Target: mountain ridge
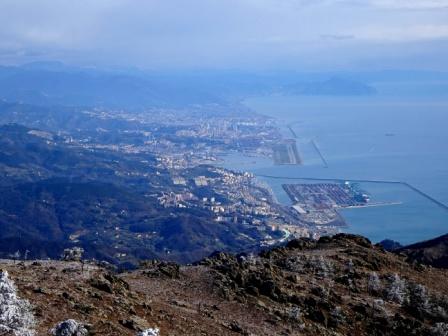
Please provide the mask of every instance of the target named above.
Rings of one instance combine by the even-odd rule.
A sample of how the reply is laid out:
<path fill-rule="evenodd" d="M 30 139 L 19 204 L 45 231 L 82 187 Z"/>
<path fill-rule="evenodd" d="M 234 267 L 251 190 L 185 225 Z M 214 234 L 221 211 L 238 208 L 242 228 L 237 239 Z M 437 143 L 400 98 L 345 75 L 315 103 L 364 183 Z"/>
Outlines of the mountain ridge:
<path fill-rule="evenodd" d="M 153 260 L 143 263 L 139 269 L 118 274 L 98 262 L 44 261 L 0 261 L 0 268 L 7 270 L 18 289 L 18 294 L 31 303 L 37 323 L 37 335 L 47 335 L 49 330 L 62 320 L 73 319 L 89 327 L 89 335 L 128 336 L 148 328 L 159 328 L 161 335 L 332 335 L 394 335 L 398 336 L 421 335 L 442 336 L 448 329 L 448 285 L 445 280 L 448 271 L 410 263 L 402 256 L 388 252 L 361 236 L 340 234 L 315 241 L 307 239 L 292 240 L 284 246 L 266 250 L 258 254 L 238 254 L 216 253 L 196 264 L 180 266 L 174 263 Z"/>
<path fill-rule="evenodd" d="M 435 267 L 442 268 L 448 268 L 448 234 L 446 234 L 435 238 L 398 248 L 395 252 L 408 256 L 407 257 L 410 261 L 417 262 Z"/>

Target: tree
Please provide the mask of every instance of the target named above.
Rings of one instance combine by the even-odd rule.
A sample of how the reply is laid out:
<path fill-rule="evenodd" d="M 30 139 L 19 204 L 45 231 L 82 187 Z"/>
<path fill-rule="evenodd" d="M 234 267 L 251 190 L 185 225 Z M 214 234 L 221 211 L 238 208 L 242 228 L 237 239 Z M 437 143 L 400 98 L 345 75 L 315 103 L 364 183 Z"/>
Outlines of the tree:
<path fill-rule="evenodd" d="M 15 262 L 21 258 L 21 253 L 18 249 L 16 252 L 9 255 L 11 259 L 12 258 L 14 260 L 14 264 L 17 263 Z"/>
<path fill-rule="evenodd" d="M 62 260 L 67 261 L 81 261 L 84 253 L 84 249 L 80 247 L 72 247 L 74 248 L 70 248 L 64 249 L 64 251 L 62 256 Z"/>
<path fill-rule="evenodd" d="M 28 258 L 28 256 L 30 252 L 27 248 L 27 250 L 25 250 L 24 257 L 25 262 Z"/>

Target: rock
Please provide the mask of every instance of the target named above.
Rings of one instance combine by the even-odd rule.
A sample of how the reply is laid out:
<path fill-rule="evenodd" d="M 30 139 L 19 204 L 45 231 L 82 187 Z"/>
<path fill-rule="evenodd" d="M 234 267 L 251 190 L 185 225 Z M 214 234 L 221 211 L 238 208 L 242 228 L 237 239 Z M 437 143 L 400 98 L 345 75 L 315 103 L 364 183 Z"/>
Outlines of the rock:
<path fill-rule="evenodd" d="M 271 280 L 268 280 L 263 282 L 260 289 L 260 293 L 269 297 L 273 297 L 275 294 L 276 287 L 276 283 L 275 282 Z"/>
<path fill-rule="evenodd" d="M 229 326 L 229 329 L 235 332 L 239 333 L 243 333 L 243 329 L 239 324 L 238 322 L 234 320 L 234 321 L 231 322 Z"/>
<path fill-rule="evenodd" d="M 90 281 L 91 286 L 99 290 L 110 294 L 119 293 L 123 293 L 129 289 L 129 285 L 123 280 L 115 276 L 110 273 L 106 273 L 99 277 L 91 280 Z"/>
<path fill-rule="evenodd" d="M 120 324 L 127 328 L 131 330 L 142 332 L 148 329 L 149 325 L 148 325 L 147 321 L 137 316 L 132 316 L 132 317 L 128 319 L 120 320 Z"/>
<path fill-rule="evenodd" d="M 33 289 L 33 292 L 39 294 L 48 294 L 46 290 L 43 288 L 41 287 L 37 287 Z"/>
<path fill-rule="evenodd" d="M 188 303 L 188 302 L 176 300 L 171 300 L 170 303 L 171 304 L 175 306 L 176 306 L 183 308 L 187 308 L 191 306 Z"/>
<path fill-rule="evenodd" d="M 101 291 L 103 291 L 110 294 L 113 294 L 113 288 L 111 283 L 103 278 L 98 278 L 100 279 L 92 279 L 90 283 L 92 287 L 93 287 Z"/>
<path fill-rule="evenodd" d="M 260 292 L 259 294 L 259 289 L 257 287 L 253 286 L 248 286 L 247 288 L 247 292 L 252 295 L 255 296 L 259 296 Z"/>
<path fill-rule="evenodd" d="M 67 292 L 63 292 L 61 295 L 63 298 L 69 301 L 73 301 L 73 297 L 68 293 Z"/>
<path fill-rule="evenodd" d="M 154 261 L 147 261 L 142 263 L 141 263 L 140 267 L 144 269 L 144 274 L 148 276 L 157 277 L 167 277 L 173 279 L 178 279 L 180 276 L 180 266 L 177 264 L 172 262 Z"/>
<path fill-rule="evenodd" d="M 359 246 L 367 248 L 371 248 L 372 244 L 370 240 L 362 236 L 358 235 L 342 233 L 338 233 L 340 234 L 337 234 L 332 237 L 323 237 L 319 239 L 318 244 L 330 242 L 334 242 L 339 244 L 342 242 L 353 243 Z"/>
<path fill-rule="evenodd" d="M 77 321 L 72 319 L 68 319 L 57 324 L 54 328 L 50 330 L 50 334 L 54 336 L 85 336 L 89 335 L 88 326 L 78 322 Z"/>
<path fill-rule="evenodd" d="M 317 242 L 309 238 L 301 238 L 299 239 L 294 239 L 288 242 L 286 246 L 286 248 L 293 249 L 300 249 L 298 250 L 309 249 L 315 247 L 316 243 Z"/>
<path fill-rule="evenodd" d="M 101 300 L 103 299 L 103 296 L 99 293 L 95 291 L 89 291 L 89 293 L 91 297 L 96 299 Z"/>

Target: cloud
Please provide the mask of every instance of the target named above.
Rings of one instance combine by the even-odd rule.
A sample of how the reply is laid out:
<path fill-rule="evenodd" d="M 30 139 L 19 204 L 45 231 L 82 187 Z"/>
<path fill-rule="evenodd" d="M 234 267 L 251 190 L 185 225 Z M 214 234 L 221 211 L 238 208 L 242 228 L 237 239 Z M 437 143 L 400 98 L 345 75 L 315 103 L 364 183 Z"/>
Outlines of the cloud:
<path fill-rule="evenodd" d="M 57 57 L 69 62 L 86 63 L 135 65 L 143 67 L 277 67 L 281 66 L 298 67 L 320 67 L 323 63 L 333 65 L 362 62 L 366 55 L 378 51 L 378 44 L 393 44 L 394 53 L 403 53 L 403 58 L 408 56 L 399 48 L 402 43 L 423 43 L 430 40 L 443 45 L 446 34 L 447 0 L 225 0 L 147 0 L 143 1 L 123 0 L 1 0 L 0 5 L 0 63 L 8 55 L 17 55 L 17 60 L 27 61 L 36 58 Z M 377 57 L 385 60 L 391 53 L 391 45 L 382 55 L 377 53 Z M 337 53 L 338 57 L 326 57 Z"/>
<path fill-rule="evenodd" d="M 414 25 L 412 26 L 388 27 L 366 27 L 356 33 L 356 38 L 368 40 L 373 40 L 381 42 L 399 42 L 420 41 L 427 40 L 448 39 L 448 25 Z"/>
<path fill-rule="evenodd" d="M 320 35 L 322 39 L 333 40 L 350 40 L 355 38 L 355 35 L 349 34 L 324 34 Z"/>
<path fill-rule="evenodd" d="M 376 6 L 385 8 L 406 9 L 424 10 L 427 9 L 435 9 L 448 8 L 448 0 L 370 0 L 371 4 Z"/>

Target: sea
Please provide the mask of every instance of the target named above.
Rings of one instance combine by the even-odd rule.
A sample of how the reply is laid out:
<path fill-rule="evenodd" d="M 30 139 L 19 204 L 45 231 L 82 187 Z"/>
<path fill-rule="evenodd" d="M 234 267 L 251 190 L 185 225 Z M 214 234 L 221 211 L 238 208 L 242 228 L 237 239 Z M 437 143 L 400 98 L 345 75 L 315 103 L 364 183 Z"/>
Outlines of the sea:
<path fill-rule="evenodd" d="M 404 183 L 360 182 L 359 186 L 371 196 L 371 202 L 385 204 L 380 206 L 341 210 L 342 215 L 349 225 L 342 231 L 364 235 L 374 242 L 390 239 L 406 244 L 428 239 L 448 233 L 448 208 L 442 205 L 448 205 L 448 94 L 424 95 L 402 93 L 387 86 L 378 95 L 349 97 L 269 95 L 249 98 L 244 101 L 245 105 L 256 112 L 275 118 L 285 138 L 296 138 L 304 164 L 300 166 L 294 165 L 274 165 L 270 159 L 233 154 L 226 157 L 224 167 L 243 171 L 249 171 L 270 185 L 280 203 L 291 206 L 291 201 L 281 187 L 282 183 L 313 183 L 309 179 L 327 178 L 340 180 L 391 181 Z M 417 192 L 408 185 L 422 191 Z"/>

